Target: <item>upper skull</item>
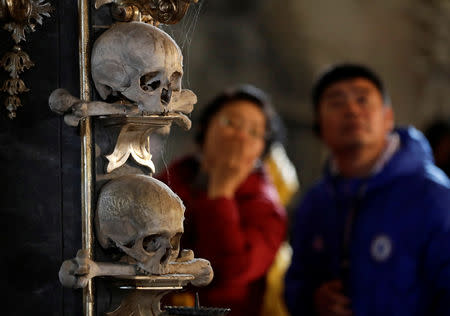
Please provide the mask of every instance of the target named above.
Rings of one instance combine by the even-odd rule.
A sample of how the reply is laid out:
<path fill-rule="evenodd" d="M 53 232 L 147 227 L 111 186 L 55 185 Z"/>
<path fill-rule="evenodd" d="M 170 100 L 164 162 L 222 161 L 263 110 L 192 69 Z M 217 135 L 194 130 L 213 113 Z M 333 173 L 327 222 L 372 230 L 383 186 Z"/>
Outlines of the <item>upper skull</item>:
<path fill-rule="evenodd" d="M 100 193 L 97 205 L 96 222 L 97 239 L 104 248 L 116 246 L 123 250 L 126 254 L 135 259 L 139 267 L 147 273 L 156 274 L 164 274 L 168 263 L 175 260 L 178 256 L 180 248 L 180 239 L 183 232 L 184 206 L 180 198 L 175 194 L 163 183 L 149 176 L 141 175 L 126 175 L 112 180 L 103 187 Z"/>
<path fill-rule="evenodd" d="M 141 22 L 131 22 L 129 23 L 117 23 L 99 37 L 94 44 L 92 51 L 91 63 L 92 75 L 96 88 L 102 98 L 106 99 L 110 94 L 120 93 L 137 104 L 141 111 L 157 114 L 168 111 L 167 107 L 170 102 L 173 91 L 180 91 L 183 71 L 182 62 L 183 57 L 180 48 L 170 36 L 158 28 Z"/>

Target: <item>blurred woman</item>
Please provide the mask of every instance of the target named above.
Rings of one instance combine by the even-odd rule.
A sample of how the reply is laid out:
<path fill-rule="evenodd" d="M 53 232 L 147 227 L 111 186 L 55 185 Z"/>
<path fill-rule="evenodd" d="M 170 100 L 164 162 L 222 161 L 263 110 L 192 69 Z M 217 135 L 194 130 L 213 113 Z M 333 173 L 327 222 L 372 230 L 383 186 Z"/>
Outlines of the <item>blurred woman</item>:
<path fill-rule="evenodd" d="M 199 292 L 201 305 L 215 307 L 231 307 L 231 316 L 246 315 L 259 315 L 265 287 L 265 276 L 281 243 L 286 237 L 286 216 L 284 208 L 280 203 L 276 190 L 269 179 L 261 161 L 273 141 L 277 140 L 281 126 L 280 121 L 263 92 L 252 86 L 246 85 L 225 91 L 212 100 L 206 107 L 201 117 L 197 136 L 198 152 L 175 162 L 162 174 L 157 177 L 168 184 L 181 198 L 186 206 L 185 232 L 182 238 L 182 247 L 193 249 L 196 257 L 208 259 L 211 263 L 215 274 L 213 282 Z"/>

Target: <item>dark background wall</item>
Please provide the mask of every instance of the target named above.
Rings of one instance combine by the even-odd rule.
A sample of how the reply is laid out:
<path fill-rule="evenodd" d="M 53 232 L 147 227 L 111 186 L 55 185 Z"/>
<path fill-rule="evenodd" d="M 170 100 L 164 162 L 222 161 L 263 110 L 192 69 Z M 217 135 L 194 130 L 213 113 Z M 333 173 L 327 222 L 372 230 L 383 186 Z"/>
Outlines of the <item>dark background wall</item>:
<path fill-rule="evenodd" d="M 155 139 L 152 143 L 152 152 L 159 171 L 166 164 L 194 148 L 192 140 L 198 116 L 207 101 L 226 86 L 240 82 L 251 83 L 267 91 L 285 122 L 288 132 L 287 151 L 297 170 L 301 185 L 299 196 L 317 179 L 327 153 L 310 130 L 312 118 L 309 95 L 312 79 L 323 67 L 333 62 L 354 61 L 368 64 L 380 73 L 385 80 L 392 96 L 398 124 L 414 124 L 421 128 L 435 116 L 450 116 L 450 101 L 448 89 L 450 81 L 449 46 L 450 10 L 445 0 L 381 0 L 376 2 L 356 0 L 229 0 L 225 1 L 201 0 L 177 26 L 163 28 L 176 39 L 184 54 L 184 86 L 197 94 L 199 101 L 192 115 L 193 129 L 189 133 L 174 127 L 169 138 Z M 57 279 L 57 273 L 63 260 L 73 257 L 81 246 L 80 201 L 80 144 L 76 129 L 65 126 L 61 118 L 48 109 L 48 95 L 58 87 L 66 88 L 77 97 L 79 92 L 77 0 L 50 0 L 55 10 L 35 32 L 27 35 L 27 42 L 20 44 L 37 65 L 20 75 L 31 91 L 22 95 L 23 107 L 19 109 L 14 120 L 7 119 L 7 110 L 0 105 L 0 150 L 2 239 L 2 288 L 8 294 L 2 305 L 2 314 L 23 315 L 81 315 L 81 292 L 62 288 Z M 14 45 L 7 31 L 0 30 L 0 57 Z M 93 24 L 102 24 L 105 9 L 92 15 Z M 0 81 L 7 79 L 7 73 L 0 69 Z M 91 33 L 95 35 L 102 30 L 97 28 Z M 0 103 L 6 95 L 0 93 Z"/>
<path fill-rule="evenodd" d="M 72 0 L 50 1 L 55 10 L 34 33 L 27 34 L 27 41 L 20 44 L 36 65 L 23 73 L 21 77 L 31 91 L 21 96 L 23 107 L 18 109 L 17 116 L 13 121 L 9 119 L 3 103 L 6 95 L 1 92 L 0 125 L 1 215 L 2 227 L 1 232 L 3 269 L 1 287 L 6 296 L 3 300 L 0 314 L 7 315 L 81 315 L 81 298 L 80 291 L 65 290 L 61 287 L 58 280 L 58 271 L 63 259 L 72 257 L 81 246 L 80 219 L 80 147 L 76 129 L 70 128 L 64 125 L 61 118 L 50 111 L 48 105 L 48 98 L 51 91 L 59 87 L 65 87 L 75 95 L 79 95 L 77 2 Z M 11 49 L 14 43 L 8 32 L 1 30 L 0 35 L 0 56 Z M 2 70 L 0 76 L 2 83 L 7 77 L 7 73 Z"/>

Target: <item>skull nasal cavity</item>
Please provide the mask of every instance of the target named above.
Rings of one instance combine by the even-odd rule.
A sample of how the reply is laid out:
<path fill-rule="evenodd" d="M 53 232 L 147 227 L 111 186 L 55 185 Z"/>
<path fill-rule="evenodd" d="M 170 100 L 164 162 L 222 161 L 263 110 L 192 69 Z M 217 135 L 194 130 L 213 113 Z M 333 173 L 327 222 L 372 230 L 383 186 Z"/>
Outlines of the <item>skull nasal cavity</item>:
<path fill-rule="evenodd" d="M 169 104 L 171 99 L 172 91 L 170 90 L 164 89 L 163 87 L 161 95 L 161 100 L 163 104 Z"/>
<path fill-rule="evenodd" d="M 169 251 L 166 251 L 162 257 L 161 256 L 160 263 L 163 264 L 168 260 L 169 256 Z"/>

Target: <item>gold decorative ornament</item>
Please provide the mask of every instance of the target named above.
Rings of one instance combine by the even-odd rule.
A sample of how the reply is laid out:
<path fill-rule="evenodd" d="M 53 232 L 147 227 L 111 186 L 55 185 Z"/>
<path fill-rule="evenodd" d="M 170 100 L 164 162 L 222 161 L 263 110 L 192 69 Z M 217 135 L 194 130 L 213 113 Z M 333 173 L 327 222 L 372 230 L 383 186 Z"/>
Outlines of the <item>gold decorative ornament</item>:
<path fill-rule="evenodd" d="M 9 112 L 8 116 L 11 120 L 12 119 L 16 117 L 16 112 L 15 112 L 18 107 L 22 106 L 20 99 L 15 95 L 11 95 L 7 97 L 5 101 L 5 106 L 6 108 Z"/>
<path fill-rule="evenodd" d="M 113 4 L 111 8 L 111 12 L 114 19 L 120 21 L 126 22 L 135 21 L 142 19 L 142 17 L 140 13 L 139 8 L 133 5 L 125 6 Z"/>
<path fill-rule="evenodd" d="M 183 18 L 190 4 L 199 2 L 197 0 L 96 0 L 95 5 L 97 9 L 103 5 L 113 3 L 112 9 L 113 15 L 115 19 L 126 22 L 139 20 L 148 23 L 155 24 L 175 24 Z"/>
<path fill-rule="evenodd" d="M 18 75 L 26 69 L 30 68 L 35 65 L 30 59 L 26 52 L 22 51 L 21 47 L 17 45 L 13 47 L 13 51 L 5 53 L 1 61 L 1 64 L 6 71 L 9 72 L 12 78 L 18 78 Z"/>
<path fill-rule="evenodd" d="M 3 92 L 7 92 L 11 95 L 14 95 L 29 91 L 29 90 L 25 85 L 25 84 L 21 79 L 17 78 L 13 78 L 5 81 L 3 85 L 2 90 Z"/>
<path fill-rule="evenodd" d="M 5 81 L 0 89 L 0 91 L 10 94 L 5 101 L 5 106 L 9 112 L 8 116 L 12 120 L 16 115 L 16 109 L 21 106 L 21 102 L 18 96 L 20 94 L 29 91 L 24 82 L 19 78 L 19 74 L 35 65 L 29 56 L 18 44 L 22 41 L 26 40 L 25 35 L 35 31 L 36 24 L 42 25 L 43 16 L 49 17 L 52 9 L 49 3 L 44 3 L 43 0 L 0 0 L 0 20 L 6 21 L 3 28 L 10 32 L 12 37 L 16 44 L 11 52 L 7 52 L 0 61 L 0 66 L 4 68 L 9 74 L 11 78 Z"/>

